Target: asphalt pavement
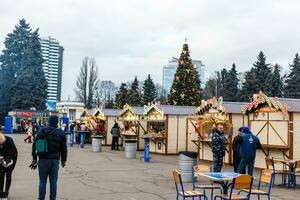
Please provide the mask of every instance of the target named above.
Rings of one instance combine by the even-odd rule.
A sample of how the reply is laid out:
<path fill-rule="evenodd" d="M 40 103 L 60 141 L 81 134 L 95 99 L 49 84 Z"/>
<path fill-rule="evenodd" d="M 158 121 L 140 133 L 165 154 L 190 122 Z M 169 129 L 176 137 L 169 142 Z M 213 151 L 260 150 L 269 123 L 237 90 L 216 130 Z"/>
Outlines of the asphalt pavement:
<path fill-rule="evenodd" d="M 119 199 L 126 200 L 171 200 L 176 199 L 174 183 L 172 177 L 172 170 L 176 169 L 178 165 L 178 156 L 152 155 L 152 159 L 151 163 L 145 163 L 138 158 L 142 156 L 142 152 L 138 152 L 137 159 L 124 159 L 124 151 L 111 151 L 109 147 L 103 147 L 103 151 L 98 153 L 93 153 L 90 145 L 87 145 L 83 150 L 77 146 L 68 148 L 68 161 L 65 170 L 60 170 L 59 174 L 58 191 L 58 200 L 115 200 Z M 31 162 L 31 144 L 24 143 L 25 135 L 12 135 L 18 148 L 19 154 L 17 165 L 13 173 L 13 179 L 10 194 L 10 200 L 32 200 L 37 199 L 38 187 L 38 170 L 32 171 L 28 167 Z M 300 198 L 300 189 L 295 190 L 284 188 L 280 188 L 276 186 L 272 191 L 272 200 L 295 200 Z M 232 166 L 225 166 L 223 171 L 232 171 Z M 185 183 L 186 189 L 191 189 L 191 183 Z M 49 193 L 49 185 L 47 191 L 47 197 Z M 255 196 L 251 199 L 258 199 Z"/>

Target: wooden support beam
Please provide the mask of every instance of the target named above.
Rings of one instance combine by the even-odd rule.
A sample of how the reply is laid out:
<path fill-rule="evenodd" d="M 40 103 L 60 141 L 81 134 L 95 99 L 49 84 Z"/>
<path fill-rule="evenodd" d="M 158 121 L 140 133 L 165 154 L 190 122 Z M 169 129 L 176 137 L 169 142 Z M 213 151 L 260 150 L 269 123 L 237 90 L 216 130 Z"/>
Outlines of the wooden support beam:
<path fill-rule="evenodd" d="M 266 126 L 268 123 L 267 121 L 261 129 L 260 129 L 256 135 L 257 137 L 259 135 Z"/>
<path fill-rule="evenodd" d="M 228 163 L 231 164 L 232 164 L 232 141 L 233 129 L 233 125 L 230 130 L 230 133 L 228 133 L 228 143 L 229 147 L 228 158 Z M 229 122 L 232 126 L 232 113 L 230 113 L 229 116 Z"/>
<path fill-rule="evenodd" d="M 178 145 L 179 147 L 179 119 L 177 115 L 177 130 L 176 143 L 176 153 L 180 153 L 178 152 L 179 148 Z"/>
<path fill-rule="evenodd" d="M 294 134 L 293 135 L 294 127 L 294 117 L 293 113 L 290 112 L 289 115 L 289 120 L 290 120 L 288 125 L 289 129 L 288 127 L 289 131 L 288 136 L 288 144 L 290 148 L 289 151 L 289 159 L 293 159 L 293 154 L 294 146 L 293 142 L 294 144 L 294 136 L 293 138 Z"/>
<path fill-rule="evenodd" d="M 284 145 L 288 145 L 286 143 L 277 131 L 271 123 L 269 122 L 270 127 L 271 127 L 278 136 L 283 143 Z"/>
<path fill-rule="evenodd" d="M 168 150 L 169 136 L 168 124 L 169 122 L 169 117 L 170 116 L 166 115 L 165 128 L 166 136 L 165 151 L 166 156 L 168 154 Z"/>
<path fill-rule="evenodd" d="M 105 137 L 105 145 L 107 145 L 108 141 L 107 142 L 108 138 L 108 132 L 109 134 L 108 125 L 108 117 L 106 117 L 105 126 L 105 130 L 106 134 Z"/>

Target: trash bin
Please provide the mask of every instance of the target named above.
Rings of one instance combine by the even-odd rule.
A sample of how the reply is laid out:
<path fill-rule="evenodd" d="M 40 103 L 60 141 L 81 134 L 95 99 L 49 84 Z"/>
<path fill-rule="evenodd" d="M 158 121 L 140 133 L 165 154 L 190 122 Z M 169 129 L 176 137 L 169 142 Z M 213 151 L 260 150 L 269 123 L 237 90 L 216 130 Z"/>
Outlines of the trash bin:
<path fill-rule="evenodd" d="M 102 145 L 102 141 L 103 137 L 101 136 L 92 136 L 92 151 L 95 152 L 101 152 L 102 148 L 101 149 Z"/>
<path fill-rule="evenodd" d="M 128 139 L 126 140 L 125 138 L 125 158 L 130 159 L 135 159 L 136 157 L 137 141 L 138 140 L 132 139 Z"/>
<path fill-rule="evenodd" d="M 192 167 L 197 164 L 197 157 L 198 153 L 197 152 L 183 151 L 181 152 L 179 152 L 179 172 L 181 173 L 182 181 L 185 182 L 191 182 L 192 180 Z"/>

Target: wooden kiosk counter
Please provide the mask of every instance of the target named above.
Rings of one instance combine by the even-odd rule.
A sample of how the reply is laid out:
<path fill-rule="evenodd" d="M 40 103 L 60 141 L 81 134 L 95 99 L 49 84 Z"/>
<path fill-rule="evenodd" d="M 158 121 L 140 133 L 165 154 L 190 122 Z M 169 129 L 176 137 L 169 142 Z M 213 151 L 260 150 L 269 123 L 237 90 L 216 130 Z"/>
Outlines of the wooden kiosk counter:
<path fill-rule="evenodd" d="M 147 130 L 145 136 L 149 137 L 150 139 L 150 152 L 153 153 L 167 154 L 167 144 L 166 146 L 167 138 L 167 118 L 164 114 L 164 112 L 155 104 L 151 104 L 153 105 L 145 106 L 145 119 L 147 123 Z"/>
<path fill-rule="evenodd" d="M 146 106 L 145 107 L 145 115 L 144 119 L 147 123 L 147 127 L 146 136 L 150 137 L 150 152 L 153 153 L 164 154 L 168 155 L 173 154 L 177 154 L 181 151 L 186 151 L 187 144 L 190 138 L 188 135 L 186 124 L 186 119 L 188 118 L 195 108 L 188 106 L 179 106 L 161 105 L 158 103 Z"/>
<path fill-rule="evenodd" d="M 261 142 L 263 147 L 266 151 L 269 157 L 294 159 L 293 158 L 293 115 L 288 112 L 288 104 L 282 102 L 276 97 L 272 98 L 267 96 L 262 92 L 258 92 L 260 93 L 253 96 L 253 101 L 243 106 L 242 111 L 244 118 L 244 125 L 249 127 L 253 133 L 257 135 Z M 265 156 L 262 152 L 258 150 L 257 152 L 256 167 L 265 167 Z"/>
<path fill-rule="evenodd" d="M 223 124 L 225 129 L 224 131 L 227 139 L 227 148 L 225 158 L 225 162 L 230 163 L 232 156 L 231 144 L 232 142 L 232 123 L 226 109 L 223 105 L 222 98 L 219 98 L 219 102 L 215 97 L 206 101 L 201 100 L 201 105 L 197 108 L 193 116 L 187 119 L 187 127 L 192 126 L 195 130 L 197 135 L 197 139 L 191 140 L 197 148 L 199 155 L 199 159 L 204 160 L 212 160 L 213 157 L 211 149 L 211 145 L 212 139 L 211 141 L 212 134 L 214 127 L 218 124 Z"/>
<path fill-rule="evenodd" d="M 145 130 L 146 125 L 144 119 L 144 108 L 142 107 L 131 107 L 127 104 L 126 104 L 121 112 L 120 116 L 118 120 L 122 123 L 120 124 L 121 130 L 121 135 L 122 141 L 123 143 L 125 139 L 137 140 L 137 150 L 143 150 L 144 148 L 144 140 L 140 136 L 144 135 L 146 128 Z"/>
<path fill-rule="evenodd" d="M 227 134 L 228 143 L 226 156 L 224 162 L 227 163 L 232 163 L 232 140 L 238 133 L 238 127 L 249 126 L 253 134 L 257 135 L 266 151 L 269 155 L 269 157 L 300 160 L 300 148 L 297 148 L 297 145 L 300 141 L 300 99 L 289 99 L 273 97 L 268 97 L 262 92 L 258 93 L 253 96 L 253 100 L 249 103 L 239 102 L 225 102 L 213 100 L 209 100 L 201 104 L 192 117 L 187 118 L 187 126 L 188 136 L 192 133 L 198 137 L 195 139 L 189 138 L 187 150 L 194 150 L 196 146 L 199 151 L 199 159 L 212 161 L 212 152 L 210 147 L 211 127 L 214 122 L 220 120 L 225 120 L 220 115 L 225 117 L 226 127 L 225 133 Z M 264 168 L 265 166 L 265 155 L 258 149 L 255 167 Z M 216 102 L 211 104 L 211 101 Z"/>

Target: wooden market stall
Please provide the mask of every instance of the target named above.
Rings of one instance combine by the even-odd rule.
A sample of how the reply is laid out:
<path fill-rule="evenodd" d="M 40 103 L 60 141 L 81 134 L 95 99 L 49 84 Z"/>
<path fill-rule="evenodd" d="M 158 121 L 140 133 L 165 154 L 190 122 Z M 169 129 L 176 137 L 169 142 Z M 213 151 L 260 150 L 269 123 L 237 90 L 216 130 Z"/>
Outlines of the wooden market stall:
<path fill-rule="evenodd" d="M 144 148 L 144 140 L 140 136 L 144 135 L 146 131 L 146 124 L 144 120 L 144 108 L 142 107 L 132 107 L 127 104 L 126 104 L 121 112 L 120 116 L 121 117 L 117 120 L 123 122 L 120 124 L 121 130 L 122 141 L 124 141 L 124 139 L 136 139 L 137 141 L 137 150 L 143 150 Z"/>
<path fill-rule="evenodd" d="M 80 125 L 79 132 L 85 132 L 86 134 L 86 142 L 90 143 L 91 141 L 91 136 L 93 128 L 93 125 L 91 121 L 91 117 L 93 117 L 86 111 L 88 110 L 84 110 L 82 114 L 80 116 L 79 123 Z M 81 130 L 84 129 L 86 130 Z"/>
<path fill-rule="evenodd" d="M 197 148 L 199 153 L 199 159 L 212 161 L 213 157 L 211 147 L 211 139 L 213 130 L 218 123 L 224 124 L 225 132 L 227 140 L 227 148 L 225 158 L 225 163 L 231 163 L 232 157 L 232 151 L 231 147 L 232 139 L 232 119 L 227 112 L 227 111 L 223 105 L 222 98 L 219 98 L 219 102 L 215 97 L 206 101 L 202 100 L 200 106 L 196 110 L 193 116 L 187 119 L 187 127 L 192 126 L 197 134 L 197 139 L 191 140 Z"/>
<path fill-rule="evenodd" d="M 118 120 L 119 119 L 121 110 L 117 109 L 103 109 L 103 111 L 105 118 L 105 132 L 106 138 L 105 136 L 103 145 L 111 145 L 112 143 L 112 139 L 111 130 L 114 125 Z"/>
<path fill-rule="evenodd" d="M 150 153 L 168 154 L 167 153 L 167 149 L 166 142 L 168 135 L 167 127 L 168 123 L 167 118 L 157 104 L 151 104 L 153 105 L 145 106 L 145 119 L 147 122 L 147 127 L 146 136 L 150 138 Z"/>
<path fill-rule="evenodd" d="M 106 118 L 103 111 L 101 109 L 97 109 L 97 110 L 92 118 L 91 116 L 91 128 L 94 135 L 102 135 L 105 139 L 107 135 L 106 126 Z"/>
<path fill-rule="evenodd" d="M 243 116 L 244 114 L 244 126 L 248 126 L 251 130 L 260 140 L 264 149 L 266 150 L 270 157 L 282 157 L 286 158 L 293 159 L 293 115 L 288 112 L 288 105 L 282 102 L 276 97 L 268 97 L 261 91 L 253 96 L 253 101 L 243 106 L 242 111 Z M 265 156 L 261 151 L 257 151 L 256 167 L 265 167 Z"/>
<path fill-rule="evenodd" d="M 156 103 L 145 107 L 145 120 L 147 123 L 147 132 L 152 136 L 150 146 L 150 150 L 152 153 L 156 153 L 169 155 L 173 155 L 177 154 L 181 151 L 194 151 L 196 148 L 190 144 L 190 140 L 198 138 L 193 133 L 187 130 L 186 121 L 190 116 L 195 109 L 195 107 L 189 106 L 181 106 L 161 105 L 158 103 Z"/>

